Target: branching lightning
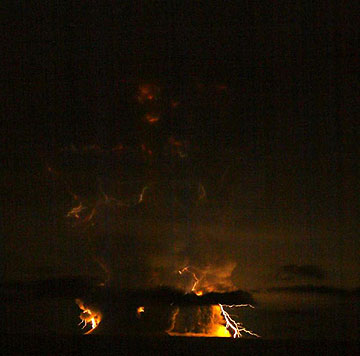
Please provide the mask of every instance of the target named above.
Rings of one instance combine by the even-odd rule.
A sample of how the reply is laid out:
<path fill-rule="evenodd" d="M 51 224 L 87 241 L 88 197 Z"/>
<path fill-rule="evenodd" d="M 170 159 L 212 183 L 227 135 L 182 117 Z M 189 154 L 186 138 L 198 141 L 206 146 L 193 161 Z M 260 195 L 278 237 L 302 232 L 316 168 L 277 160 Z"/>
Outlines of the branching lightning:
<path fill-rule="evenodd" d="M 96 197 L 86 198 L 80 197 L 72 192 L 71 185 L 63 178 L 64 186 L 74 200 L 74 206 L 67 212 L 66 217 L 72 219 L 74 225 L 79 226 L 85 235 L 91 257 L 97 262 L 106 275 L 105 282 L 101 285 L 106 285 L 110 279 L 110 269 L 102 257 L 99 257 L 96 248 L 96 236 L 86 233 L 94 227 L 102 224 L 99 222 L 102 210 L 109 206 L 123 208 L 130 208 L 139 205 L 139 209 L 146 202 L 147 198 L 152 197 L 152 180 L 145 185 L 129 198 L 126 191 L 126 198 L 121 195 L 114 197 L 106 192 L 99 178 L 99 192 Z M 103 148 L 97 145 L 90 145 L 78 148 L 72 145 L 65 150 L 84 156 L 94 153 L 108 155 L 114 151 L 117 157 L 128 150 L 132 153 L 136 152 L 136 157 L 140 157 L 146 163 L 146 167 L 151 166 L 161 154 L 183 161 L 190 160 L 191 156 L 188 151 L 192 143 L 185 138 L 174 136 L 169 132 L 164 139 L 164 147 L 159 148 L 158 142 L 152 138 L 156 136 L 151 133 L 151 139 L 136 141 L 136 145 L 124 146 L 120 144 L 111 149 Z M 194 316 L 198 324 L 204 324 L 201 332 L 188 333 L 189 336 L 216 336 L 239 338 L 246 334 L 256 337 L 260 337 L 255 333 L 246 329 L 242 323 L 235 321 L 226 309 L 246 307 L 255 308 L 249 304 L 230 305 L 224 304 L 198 307 L 199 313 Z M 162 111 L 165 100 L 161 95 L 160 87 L 153 84 L 141 84 L 134 99 L 144 108 L 140 119 L 146 132 L 157 132 L 166 120 L 166 116 Z M 83 301 L 77 299 L 76 302 L 81 310 L 79 326 L 86 330 L 85 334 L 90 334 L 101 322 L 102 316 L 100 312 L 89 306 L 85 306 Z M 201 296 L 204 292 L 208 292 L 209 288 L 200 289 L 206 277 L 206 271 L 194 270 L 202 273 L 197 275 L 191 266 L 186 266 L 177 272 L 181 275 L 186 273 L 191 275 L 191 293 Z M 199 183 L 197 190 L 197 202 L 207 199 L 207 193 L 203 184 Z M 170 335 L 181 309 L 177 308 L 173 315 L 172 326 L 168 331 Z M 145 311 L 145 306 L 139 306 L 136 310 L 136 317 L 140 319 Z M 58 179 L 59 173 L 48 166 L 48 172 Z M 187 208 L 176 195 L 173 199 L 182 207 Z M 171 107 L 175 108 L 179 105 L 179 101 L 169 101 Z M 228 88 L 224 85 L 218 85 L 217 90 L 222 92 Z M 221 179 L 222 184 L 230 168 L 226 168 Z M 120 181 L 119 185 L 128 184 L 128 182 Z M 202 319 L 203 314 L 209 318 Z M 145 138 L 150 136 L 144 135 Z"/>
<path fill-rule="evenodd" d="M 229 308 L 239 307 L 250 306 L 248 307 L 254 308 L 253 306 L 248 304 L 232 305 L 231 306 L 223 304 L 217 304 L 220 306 L 221 312 L 226 322 L 226 329 L 231 329 L 233 332 L 233 338 L 236 338 L 243 337 L 242 333 L 246 333 L 253 336 L 257 337 L 261 337 L 259 335 L 245 328 L 242 323 L 238 322 L 237 322 L 233 319 L 231 317 L 228 312 L 224 311 L 224 307 L 231 307 Z"/>
<path fill-rule="evenodd" d="M 189 266 L 187 266 L 177 272 L 181 275 L 186 272 L 191 274 L 194 279 L 194 283 L 192 287 L 191 291 L 198 295 L 201 295 L 202 293 L 201 291 L 197 292 L 196 289 L 196 287 L 199 282 L 199 280 L 195 273 L 190 271 L 189 268 Z"/>
<path fill-rule="evenodd" d="M 221 304 L 219 302 L 218 306 L 220 307 L 220 312 L 226 324 L 225 326 L 227 330 L 231 331 L 233 338 L 238 338 L 243 337 L 243 333 L 246 333 L 252 336 L 256 337 L 260 337 L 259 335 L 245 328 L 241 322 L 236 322 L 224 308 L 224 307 L 229 308 L 234 308 L 249 307 L 254 309 L 254 306 L 250 304 L 231 304 L 233 305 Z M 187 266 L 177 272 L 181 275 L 186 272 L 191 274 L 194 279 L 194 283 L 191 290 L 194 293 L 199 296 L 204 293 L 200 290 L 196 290 L 197 285 L 199 284 L 200 280 L 195 273 L 191 271 L 189 266 Z M 221 336 L 226 336 L 225 334 Z"/>

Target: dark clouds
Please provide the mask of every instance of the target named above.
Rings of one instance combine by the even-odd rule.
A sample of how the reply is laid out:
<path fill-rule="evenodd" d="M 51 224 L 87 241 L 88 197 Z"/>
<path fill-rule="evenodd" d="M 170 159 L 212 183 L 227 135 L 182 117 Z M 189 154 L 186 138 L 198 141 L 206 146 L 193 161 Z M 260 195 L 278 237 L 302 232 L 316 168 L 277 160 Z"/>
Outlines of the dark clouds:
<path fill-rule="evenodd" d="M 286 265 L 280 267 L 278 273 L 276 277 L 280 280 L 288 281 L 302 279 L 311 279 L 322 280 L 326 277 L 326 273 L 321 267 L 314 265 Z"/>
<path fill-rule="evenodd" d="M 73 300 L 79 298 L 101 304 L 107 301 L 111 301 L 111 303 L 122 303 L 138 305 L 148 304 L 159 305 L 170 305 L 192 306 L 224 304 L 255 304 L 253 296 L 248 292 L 240 290 L 225 293 L 213 292 L 199 296 L 193 293 L 188 293 L 168 287 L 160 287 L 148 289 L 135 289 L 131 290 L 111 288 L 100 286 L 100 281 L 93 278 L 80 278 L 63 278 L 29 282 L 27 283 L 6 283 L 1 286 L 1 300 L 4 302 L 17 302 L 23 300 L 30 300 L 56 298 L 69 298 Z"/>
<path fill-rule="evenodd" d="M 267 289 L 267 292 L 272 293 L 286 293 L 302 295 L 321 295 L 334 297 L 339 298 L 345 298 L 359 295 L 359 288 L 351 290 L 329 286 L 325 286 L 321 285 L 320 286 L 310 285 L 294 285 L 296 286 L 279 287 L 275 287 Z"/>

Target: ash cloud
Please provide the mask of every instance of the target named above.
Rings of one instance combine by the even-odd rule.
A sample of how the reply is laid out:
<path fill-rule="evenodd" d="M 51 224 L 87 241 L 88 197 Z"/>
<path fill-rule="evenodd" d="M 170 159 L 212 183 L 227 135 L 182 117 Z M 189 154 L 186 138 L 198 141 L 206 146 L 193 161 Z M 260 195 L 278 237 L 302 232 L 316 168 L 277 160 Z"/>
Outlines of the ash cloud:
<path fill-rule="evenodd" d="M 174 157 L 169 161 L 160 155 L 150 169 L 142 160 L 143 153 L 130 147 L 127 152 L 116 155 L 112 152 L 100 153 L 99 165 L 94 165 L 93 154 L 84 156 L 72 151 L 70 160 L 73 164 L 69 170 L 65 164 L 70 158 L 62 156 L 57 160 L 56 171 L 62 172 L 63 176 L 60 180 L 68 184 L 67 190 L 71 191 L 78 199 L 70 204 L 68 209 L 81 206 L 79 213 L 74 214 L 64 213 L 72 218 L 67 220 L 74 228 L 74 238 L 88 239 L 87 249 L 90 245 L 89 260 L 96 260 L 108 274 L 107 278 L 111 284 L 123 288 L 149 288 L 166 285 L 190 292 L 195 281 L 193 274 L 199 279 L 197 287 L 204 292 L 215 291 L 222 292 L 236 290 L 230 275 L 236 266 L 233 249 L 226 248 L 223 236 L 219 237 L 216 232 L 209 232 L 204 229 L 208 222 L 219 219 L 219 209 L 215 209 L 206 198 L 206 192 L 200 174 L 196 173 L 187 176 L 190 162 L 185 158 Z M 179 275 L 179 270 L 188 266 L 192 273 Z M 105 156 L 111 156 L 111 165 L 106 164 Z M 121 178 L 115 173 L 120 170 Z"/>
<path fill-rule="evenodd" d="M 65 215 L 73 229 L 69 234 L 83 242 L 88 255 L 84 265 L 92 263 L 98 265 L 99 274 L 103 273 L 105 289 L 98 288 L 83 296 L 84 304 L 92 305 L 103 313 L 104 317 L 99 330 L 107 325 L 106 320 L 114 324 L 111 329 L 126 330 L 130 325 L 135 324 L 134 330 L 165 330 L 177 308 L 185 320 L 176 329 L 187 332 L 188 319 L 191 332 L 198 323 L 197 316 L 203 317 L 210 322 L 213 316 L 212 306 L 219 304 L 256 304 L 250 293 L 237 289 L 233 282 L 232 274 L 236 266 L 236 248 L 228 244 L 221 228 L 209 232 L 209 222 L 218 226 L 223 226 L 223 212 L 217 199 L 208 199 L 208 190 L 214 189 L 213 196 L 219 193 L 218 185 L 202 165 L 202 159 L 207 156 L 189 136 L 165 128 L 161 122 L 151 127 L 141 119 L 137 124 L 141 129 L 136 134 L 136 139 L 118 144 L 112 148 L 103 148 L 97 145 L 87 145 L 83 147 L 72 146 L 55 155 L 52 159 L 55 169 L 49 169 L 73 199 Z M 138 322 L 135 311 L 140 306 L 144 306 L 146 311 Z M 140 110 L 145 112 L 151 109 L 146 102 Z M 202 297 L 190 292 L 202 291 Z M 153 326 L 157 319 L 159 326 Z"/>

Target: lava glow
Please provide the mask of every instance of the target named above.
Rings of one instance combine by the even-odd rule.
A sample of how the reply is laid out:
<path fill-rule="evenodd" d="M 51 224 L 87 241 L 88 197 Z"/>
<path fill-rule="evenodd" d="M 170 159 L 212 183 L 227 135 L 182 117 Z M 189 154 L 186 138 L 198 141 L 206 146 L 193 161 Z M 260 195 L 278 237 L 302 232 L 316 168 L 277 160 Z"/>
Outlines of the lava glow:
<path fill-rule="evenodd" d="M 195 332 L 192 331 L 188 332 L 181 332 L 173 331 L 176 323 L 176 319 L 179 314 L 179 309 L 174 315 L 172 328 L 166 332 L 171 336 L 192 337 L 231 337 L 231 334 L 224 324 L 224 318 L 222 317 L 221 310 L 219 305 L 213 305 L 209 307 L 208 311 L 209 317 L 209 321 L 207 324 L 201 325 L 201 332 Z M 199 307 L 198 312 L 201 311 Z"/>
<path fill-rule="evenodd" d="M 100 312 L 94 310 L 87 307 L 86 308 L 84 304 L 80 299 L 76 299 L 76 302 L 79 307 L 82 311 L 80 315 L 81 322 L 77 325 L 82 325 L 82 329 L 86 328 L 88 324 L 92 327 L 83 334 L 87 335 L 93 332 L 96 327 L 100 324 L 102 317 Z"/>
<path fill-rule="evenodd" d="M 212 311 L 218 318 L 217 322 L 214 325 L 209 336 L 220 337 L 231 337 L 231 334 L 228 329 L 227 325 L 225 326 L 221 323 L 223 323 L 222 312 L 222 308 L 220 304 L 218 305 L 212 306 Z"/>
<path fill-rule="evenodd" d="M 145 307 L 143 306 L 141 306 L 137 308 L 137 317 L 139 318 L 141 317 L 141 313 L 144 313 L 145 311 Z"/>

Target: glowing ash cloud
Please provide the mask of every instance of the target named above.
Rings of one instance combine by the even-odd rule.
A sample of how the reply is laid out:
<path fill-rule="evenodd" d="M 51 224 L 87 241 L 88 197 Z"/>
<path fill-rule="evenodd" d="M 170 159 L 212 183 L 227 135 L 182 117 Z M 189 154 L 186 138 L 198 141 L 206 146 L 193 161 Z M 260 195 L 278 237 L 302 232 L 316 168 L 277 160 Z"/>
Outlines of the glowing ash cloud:
<path fill-rule="evenodd" d="M 172 329 L 168 331 L 170 335 L 195 336 L 206 336 L 229 337 L 238 338 L 243 337 L 243 333 L 256 337 L 260 337 L 259 335 L 245 328 L 243 324 L 239 322 L 236 322 L 224 308 L 239 308 L 246 307 L 255 308 L 250 304 L 238 304 L 228 305 L 219 303 L 218 305 L 214 305 L 207 308 L 197 308 L 197 314 L 199 314 L 197 318 L 197 325 L 202 327 L 196 331 L 193 330 L 189 332 L 185 331 L 184 333 L 178 332 L 174 332 L 176 322 L 179 312 L 176 314 Z M 189 266 L 187 266 L 177 272 L 181 275 L 188 273 L 193 277 L 194 281 L 191 291 L 192 292 L 199 296 L 203 295 L 203 291 L 197 289 L 200 280 L 195 273 L 191 270 Z M 211 315 L 204 319 L 201 314 Z"/>
<path fill-rule="evenodd" d="M 66 217 L 72 221 L 88 255 L 89 261 L 95 261 L 105 275 L 102 284 L 105 288 L 119 288 L 123 291 L 140 289 L 145 290 L 162 286 L 174 287 L 190 296 L 186 306 L 165 300 L 167 315 L 160 317 L 161 308 L 148 305 L 145 298 L 133 305 L 130 298 L 125 301 L 130 306 L 120 313 L 130 313 L 135 320 L 122 315 L 120 330 L 125 330 L 128 323 L 133 323 L 130 329 L 134 330 L 138 327 L 145 332 L 149 331 L 157 318 L 162 320 L 162 329 L 172 319 L 172 328 L 168 329 L 169 334 L 240 337 L 244 334 L 257 337 L 258 335 L 248 330 L 228 313 L 230 308 L 251 306 L 246 304 L 232 305 L 233 299 L 227 304 L 208 303 L 215 292 L 231 292 L 237 290 L 231 279 L 236 263 L 225 247 L 220 234 L 208 234 L 203 228 L 203 222 L 207 220 L 206 208 L 211 192 L 203 175 L 194 170 L 199 161 L 189 149 L 194 147 L 191 138 L 166 129 L 165 122 L 179 103 L 160 95 L 160 88 L 153 84 L 142 84 L 137 89 L 137 119 L 138 135 L 126 144 L 118 143 L 112 148 L 93 144 L 78 148 L 72 145 L 70 150 L 63 150 L 59 161 L 63 168 L 48 171 L 58 180 L 62 180 L 73 201 L 73 206 L 69 208 Z M 112 313 L 99 307 L 103 314 L 86 305 L 86 301 L 76 300 L 81 310 L 81 324 L 85 329 L 91 323 L 91 332 L 98 326 L 103 317 Z M 69 171 L 67 161 L 75 162 Z M 192 295 L 199 299 L 191 300 Z M 238 300 L 246 302 L 247 298 Z M 227 88 L 219 87 L 221 91 Z"/>

